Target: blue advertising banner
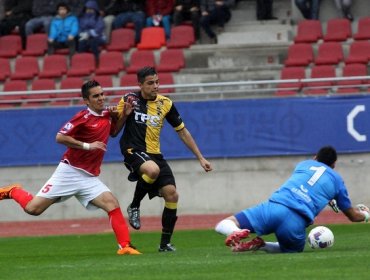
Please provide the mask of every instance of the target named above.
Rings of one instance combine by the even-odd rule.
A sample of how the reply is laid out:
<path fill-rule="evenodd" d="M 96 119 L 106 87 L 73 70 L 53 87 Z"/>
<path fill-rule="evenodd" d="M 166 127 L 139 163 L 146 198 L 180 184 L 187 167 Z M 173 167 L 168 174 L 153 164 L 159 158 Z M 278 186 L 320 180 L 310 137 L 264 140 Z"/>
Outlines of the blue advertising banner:
<path fill-rule="evenodd" d="M 263 156 L 313 154 L 320 146 L 332 144 L 340 153 L 361 152 L 369 152 L 370 148 L 368 136 L 370 132 L 370 96 L 354 96 L 352 97 L 314 97 L 296 98 L 227 100 L 187 102 L 179 102 L 175 105 L 182 116 L 186 126 L 192 134 L 203 154 L 208 158 Z M 46 108 L 44 109 L 0 110 L 1 125 L 0 130 L 0 166 L 42 165 L 51 164 L 57 164 L 66 147 L 55 143 L 56 132 L 81 108 Z M 169 125 L 165 125 L 161 137 L 161 151 L 167 159 L 184 159 L 193 158 L 192 154 L 181 141 L 175 132 Z M 111 139 L 105 158 L 105 162 L 123 161 L 118 144 L 119 137 Z"/>

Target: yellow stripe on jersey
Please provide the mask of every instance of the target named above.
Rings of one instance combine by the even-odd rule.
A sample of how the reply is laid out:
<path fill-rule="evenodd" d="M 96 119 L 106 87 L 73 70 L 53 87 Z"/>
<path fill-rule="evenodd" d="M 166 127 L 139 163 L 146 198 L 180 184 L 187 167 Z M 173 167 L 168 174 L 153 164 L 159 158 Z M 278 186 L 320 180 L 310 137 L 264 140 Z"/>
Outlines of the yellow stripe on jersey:
<path fill-rule="evenodd" d="M 123 113 L 124 104 L 125 102 L 124 103 L 124 98 L 121 98 L 117 106 L 118 118 L 122 118 L 121 117 Z"/>
<path fill-rule="evenodd" d="M 147 125 L 146 130 L 146 134 L 145 141 L 148 153 L 152 153 L 156 154 L 160 153 L 160 133 L 163 126 L 165 116 L 170 110 L 172 105 L 172 101 L 168 98 L 164 96 L 158 95 L 156 99 L 152 101 L 148 100 L 147 105 L 147 111 L 148 119 L 146 122 Z"/>

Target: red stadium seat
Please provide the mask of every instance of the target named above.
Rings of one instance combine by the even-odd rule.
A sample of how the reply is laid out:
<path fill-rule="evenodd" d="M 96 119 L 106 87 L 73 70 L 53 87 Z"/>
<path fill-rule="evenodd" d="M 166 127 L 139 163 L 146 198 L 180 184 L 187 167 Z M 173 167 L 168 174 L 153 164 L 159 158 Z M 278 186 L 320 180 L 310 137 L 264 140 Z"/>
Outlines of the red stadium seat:
<path fill-rule="evenodd" d="M 165 94 L 174 93 L 175 91 L 175 89 L 171 87 L 167 87 L 167 86 L 172 85 L 174 84 L 174 79 L 172 73 L 158 73 L 160 85 L 159 89 L 160 93 Z M 166 87 L 162 87 L 165 86 L 166 86 Z"/>
<path fill-rule="evenodd" d="M 127 28 L 118 28 L 120 29 L 116 29 L 111 32 L 111 42 L 107 45 L 106 49 L 109 51 L 127 51 L 131 48 L 135 46 L 135 34 L 134 30 Z"/>
<path fill-rule="evenodd" d="M 358 32 L 353 36 L 355 40 L 370 40 L 370 17 L 362 17 L 364 18 L 360 18 L 358 22 Z"/>
<path fill-rule="evenodd" d="M 12 80 L 28 80 L 32 79 L 36 76 L 37 76 L 39 72 L 39 68 L 37 58 L 35 57 L 20 57 L 16 59 L 15 64 L 15 70 L 11 77 Z"/>
<path fill-rule="evenodd" d="M 164 28 L 160 27 L 147 27 L 142 29 L 141 38 L 141 40 L 137 47 L 140 50 L 148 50 L 159 49 L 166 44 L 166 40 L 165 35 Z"/>
<path fill-rule="evenodd" d="M 134 91 L 139 90 L 138 85 L 137 77 L 136 74 L 126 74 L 120 78 L 120 86 L 123 87 L 137 87 L 137 89 L 124 90 L 124 94 L 125 93 Z"/>
<path fill-rule="evenodd" d="M 80 77 L 87 76 L 94 72 L 95 70 L 95 58 L 93 54 L 91 53 L 77 53 L 75 54 L 74 54 L 71 60 L 71 65 L 68 71 L 67 72 L 67 76 L 70 77 Z"/>
<path fill-rule="evenodd" d="M 28 36 L 27 37 L 26 50 L 22 51 L 22 55 L 25 56 L 43 56 L 45 53 L 47 49 L 47 34 L 43 33 L 35 33 L 37 34 L 32 34 Z"/>
<path fill-rule="evenodd" d="M 330 89 L 330 87 L 335 83 L 331 80 L 329 81 L 307 82 L 306 86 L 310 88 L 304 90 L 305 95 L 306 94 L 327 94 Z M 312 67 L 311 76 L 311 78 L 315 79 L 316 78 L 332 78 L 336 77 L 335 68 L 334 66 L 330 65 L 319 65 L 321 66 L 316 66 Z M 313 87 L 324 87 L 322 88 L 311 88 Z"/>
<path fill-rule="evenodd" d="M 280 83 L 277 85 L 277 89 L 278 89 L 275 93 L 275 95 L 283 96 L 288 95 L 296 95 L 300 90 L 302 86 L 302 82 L 288 82 L 286 83 Z M 299 79 L 304 79 L 305 77 L 305 68 L 303 67 L 286 67 L 281 70 L 280 80 L 284 80 Z"/>
<path fill-rule="evenodd" d="M 360 87 L 360 85 L 370 83 L 370 80 L 354 79 L 352 80 L 346 80 L 338 81 L 337 84 L 339 86 L 337 90 L 337 93 L 349 93 L 353 92 L 354 93 L 359 91 Z M 343 67 L 342 73 L 342 77 L 347 77 L 366 76 L 368 75 L 367 70 L 367 66 L 363 64 L 348 64 Z M 340 87 L 343 86 L 345 87 Z"/>
<path fill-rule="evenodd" d="M 57 54 L 53 55 L 47 56 L 44 57 L 43 68 L 39 75 L 40 78 L 61 78 L 67 71 L 67 60 L 66 56 L 62 55 L 58 55 Z"/>
<path fill-rule="evenodd" d="M 9 80 L 11 81 L 6 81 L 4 84 L 3 91 L 5 92 L 18 91 L 27 91 L 27 82 L 23 80 Z M 8 104 L 16 105 L 20 105 L 22 103 L 23 99 L 23 98 L 28 94 L 24 93 L 23 94 L 5 95 L 1 95 L 0 93 L 0 100 L 3 101 L 15 101 L 13 102 Z"/>
<path fill-rule="evenodd" d="M 141 68 L 145 66 L 150 66 L 154 67 L 155 65 L 155 60 L 153 51 L 147 50 L 138 50 L 134 52 L 133 52 L 130 59 L 130 64 L 128 68 L 126 69 L 127 73 L 135 73 Z"/>
<path fill-rule="evenodd" d="M 167 48 L 187 48 L 194 44 L 195 40 L 194 30 L 192 26 L 184 25 L 178 25 L 180 26 L 175 26 L 171 28 L 171 37 L 167 42 L 166 44 Z"/>
<path fill-rule="evenodd" d="M 37 90 L 54 90 L 56 89 L 56 85 L 54 80 L 52 79 L 37 79 L 32 81 L 32 90 L 36 91 Z M 32 98 L 41 98 L 39 99 L 46 98 L 51 98 L 56 96 L 56 94 L 55 93 L 43 94 L 39 93 L 39 94 L 32 93 Z"/>
<path fill-rule="evenodd" d="M 108 91 L 106 91 L 106 88 L 110 88 L 114 86 L 113 85 L 112 76 L 106 75 L 95 75 L 94 78 L 101 86 L 104 90 L 106 95 L 110 95 L 113 94 L 112 92 Z"/>
<path fill-rule="evenodd" d="M 318 20 L 303 20 L 298 23 L 297 32 L 297 34 L 293 41 L 296 43 L 314 43 L 318 41 L 320 38 L 321 40 L 323 35 L 322 33 L 322 29 L 321 22 Z"/>
<path fill-rule="evenodd" d="M 167 49 L 163 51 L 162 51 L 160 55 L 160 60 L 158 65 L 156 68 L 158 72 L 173 72 L 178 71 L 185 66 L 185 61 L 184 54 L 182 49 Z"/>
<path fill-rule="evenodd" d="M 343 18 L 338 19 L 336 18 L 337 19 L 332 19 L 328 20 L 327 25 L 327 29 L 326 33 L 324 37 L 324 41 L 345 41 L 352 36 L 351 22 L 347 19 L 343 19 Z"/>
<path fill-rule="evenodd" d="M 9 59 L 1 58 L 0 58 L 0 81 L 4 81 L 10 76 L 11 72 L 10 64 Z"/>
<path fill-rule="evenodd" d="M 19 54 L 20 54 L 22 50 L 21 37 L 17 35 L 8 35 L 0 37 L 0 57 L 11 58 L 15 57 Z"/>
<path fill-rule="evenodd" d="M 320 45 L 319 46 L 318 50 L 318 54 L 315 58 L 314 64 L 318 65 L 332 65 L 337 64 L 342 61 L 343 61 L 344 57 L 342 48 L 342 44 L 339 42 L 325 42 Z"/>
<path fill-rule="evenodd" d="M 56 96 L 56 98 L 66 98 L 81 97 L 81 90 L 80 90 L 83 83 L 83 79 L 78 77 L 67 77 L 61 81 L 60 89 L 76 89 L 76 91 L 75 92 L 67 93 L 58 93 Z"/>
<path fill-rule="evenodd" d="M 350 46 L 349 54 L 345 60 L 346 65 L 347 64 L 354 63 L 362 63 L 367 64 L 370 60 L 370 42 L 368 41 L 354 41 Z"/>
<path fill-rule="evenodd" d="M 124 61 L 123 56 L 121 52 L 103 52 L 105 53 L 101 53 L 99 60 L 99 66 L 96 70 L 95 73 L 98 75 L 117 75 L 120 71 L 124 70 Z"/>
<path fill-rule="evenodd" d="M 312 62 L 314 57 L 313 50 L 312 46 L 309 44 L 294 44 L 289 47 L 288 52 L 288 56 L 285 62 L 285 66 L 306 66 L 308 65 Z"/>

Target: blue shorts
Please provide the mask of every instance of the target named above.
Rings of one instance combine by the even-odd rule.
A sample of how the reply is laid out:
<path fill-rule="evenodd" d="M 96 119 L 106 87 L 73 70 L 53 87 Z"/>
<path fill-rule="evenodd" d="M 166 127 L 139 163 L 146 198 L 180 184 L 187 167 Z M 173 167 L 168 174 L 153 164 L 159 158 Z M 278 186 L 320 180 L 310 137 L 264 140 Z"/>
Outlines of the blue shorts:
<path fill-rule="evenodd" d="M 254 207 L 246 209 L 236 214 L 235 215 L 242 229 L 248 229 L 260 236 L 274 233 L 279 243 L 282 252 L 302 252 L 304 248 L 306 239 L 306 228 L 309 224 L 303 216 L 283 205 L 273 202 L 267 201 Z"/>

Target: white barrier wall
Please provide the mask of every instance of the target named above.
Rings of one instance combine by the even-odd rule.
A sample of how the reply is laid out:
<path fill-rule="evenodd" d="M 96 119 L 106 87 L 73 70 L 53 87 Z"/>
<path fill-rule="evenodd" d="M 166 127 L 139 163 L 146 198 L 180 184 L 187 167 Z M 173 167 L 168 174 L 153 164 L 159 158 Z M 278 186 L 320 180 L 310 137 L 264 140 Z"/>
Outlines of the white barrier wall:
<path fill-rule="evenodd" d="M 203 171 L 197 161 L 193 160 L 183 161 L 169 161 L 174 172 L 180 197 L 179 208 L 179 214 L 203 214 L 232 213 L 253 205 L 267 198 L 271 192 L 277 188 L 291 173 L 296 163 L 309 157 L 299 156 L 301 157 L 271 157 L 227 159 L 215 159 L 211 160 L 214 170 L 208 174 Z M 363 203 L 370 205 L 370 154 L 340 155 L 336 170 L 343 176 L 354 204 Z M 68 202 L 52 205 L 46 212 L 39 217 L 32 217 L 24 213 L 13 200 L 5 200 L 0 202 L 0 221 L 17 221 L 105 217 L 105 213 L 101 210 L 95 211 L 86 211 L 75 198 L 71 198 Z M 54 171 L 55 165 L 46 167 L 32 167 L 0 168 L 1 185 L 16 182 L 23 184 L 34 195 Z M 104 164 L 101 176 L 102 181 L 106 183 L 117 196 L 125 213 L 131 200 L 135 184 L 127 181 L 127 170 L 120 164 Z M 142 203 L 142 215 L 149 216 L 159 216 L 163 208 L 163 199 L 155 198 L 150 202 L 146 197 Z"/>

